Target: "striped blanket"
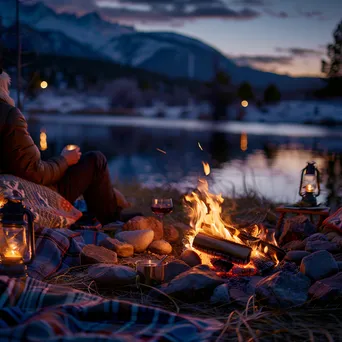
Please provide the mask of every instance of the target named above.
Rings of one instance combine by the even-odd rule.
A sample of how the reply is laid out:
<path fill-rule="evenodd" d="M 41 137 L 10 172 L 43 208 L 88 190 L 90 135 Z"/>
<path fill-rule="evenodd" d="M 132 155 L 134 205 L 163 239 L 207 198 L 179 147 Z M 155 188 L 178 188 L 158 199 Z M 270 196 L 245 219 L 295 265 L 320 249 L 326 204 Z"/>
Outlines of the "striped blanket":
<path fill-rule="evenodd" d="M 87 293 L 61 286 L 52 285 L 30 278 L 22 280 L 0 276 L 0 342 L 14 342 L 18 341 L 35 342 L 41 341 L 50 342 L 89 341 L 93 342 L 100 341 L 188 341 L 212 341 L 220 328 L 220 324 L 214 320 L 202 320 L 175 314 L 156 308 L 148 307 L 117 300 L 107 300 Z"/>
<path fill-rule="evenodd" d="M 215 320 L 202 320 L 175 314 L 157 308 L 138 305 L 119 300 L 106 300 L 100 297 L 66 287 L 49 284 L 41 281 L 71 266 L 79 265 L 79 254 L 85 244 L 97 244 L 108 235 L 95 230 L 80 230 L 36 228 L 36 246 L 37 256 L 28 269 L 29 278 L 22 280 L 0 276 L 0 342 L 19 341 L 36 342 L 40 341 L 49 342 L 89 341 L 94 342 L 105 341 L 211 341 L 222 326 Z"/>
<path fill-rule="evenodd" d="M 35 230 L 36 238 L 36 256 L 32 264 L 28 268 L 28 275 L 33 278 L 42 280 L 53 275 L 58 271 L 61 271 L 70 267 L 79 265 L 80 259 L 79 255 L 85 244 L 93 244 L 98 245 L 101 240 L 105 239 L 107 235 L 96 230 L 92 230 L 84 229 L 76 231 L 65 229 L 54 229 L 37 227 Z"/>

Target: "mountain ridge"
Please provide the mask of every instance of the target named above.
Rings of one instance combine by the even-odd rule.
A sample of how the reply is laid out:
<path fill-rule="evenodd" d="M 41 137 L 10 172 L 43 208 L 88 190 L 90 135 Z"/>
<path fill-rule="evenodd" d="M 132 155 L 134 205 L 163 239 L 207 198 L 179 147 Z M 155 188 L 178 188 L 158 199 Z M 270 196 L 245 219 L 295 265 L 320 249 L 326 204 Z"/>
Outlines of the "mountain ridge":
<path fill-rule="evenodd" d="M 104 19 L 96 12 L 90 12 L 78 17 L 74 14 L 64 13 L 60 14 L 39 1 L 38 3 L 28 5 L 21 4 L 21 19 L 26 28 L 31 27 L 32 32 L 37 30 L 36 37 L 45 34 L 55 40 L 50 44 L 46 39 L 44 46 L 32 44 L 40 53 L 47 53 L 49 44 L 54 54 L 72 53 L 76 50 L 77 56 L 81 55 L 87 59 L 87 54 L 92 58 L 97 54 L 99 58 L 110 59 L 117 63 L 127 65 L 166 75 L 171 78 L 189 78 L 207 82 L 213 77 L 217 64 L 229 74 L 234 84 L 238 84 L 247 81 L 254 87 L 263 88 L 274 82 L 282 91 L 316 89 L 322 86 L 323 82 L 319 78 L 307 77 L 294 78 L 289 76 L 266 72 L 246 66 L 239 66 L 216 48 L 196 38 L 168 31 L 152 32 L 137 31 L 132 27 L 110 22 Z M 9 2 L 5 0 L 0 0 L 0 11 L 4 12 L 8 7 Z M 7 17 L 2 24 L 6 27 L 10 27 L 14 21 L 14 15 L 12 21 Z M 61 51 L 56 48 L 60 46 L 66 46 L 66 49 Z M 77 49 L 72 49 L 73 40 Z"/>

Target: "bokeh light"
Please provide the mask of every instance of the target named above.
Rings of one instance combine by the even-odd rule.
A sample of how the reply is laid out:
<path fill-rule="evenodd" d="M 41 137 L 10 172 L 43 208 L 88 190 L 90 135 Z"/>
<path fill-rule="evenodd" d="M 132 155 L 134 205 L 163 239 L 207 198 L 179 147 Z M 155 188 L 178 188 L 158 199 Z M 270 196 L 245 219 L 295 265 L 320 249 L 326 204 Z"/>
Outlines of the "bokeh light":
<path fill-rule="evenodd" d="M 248 101 L 244 100 L 241 102 L 242 107 L 248 107 Z"/>
<path fill-rule="evenodd" d="M 48 87 L 48 83 L 46 81 L 42 81 L 40 84 L 40 86 L 43 90 L 44 89 Z"/>

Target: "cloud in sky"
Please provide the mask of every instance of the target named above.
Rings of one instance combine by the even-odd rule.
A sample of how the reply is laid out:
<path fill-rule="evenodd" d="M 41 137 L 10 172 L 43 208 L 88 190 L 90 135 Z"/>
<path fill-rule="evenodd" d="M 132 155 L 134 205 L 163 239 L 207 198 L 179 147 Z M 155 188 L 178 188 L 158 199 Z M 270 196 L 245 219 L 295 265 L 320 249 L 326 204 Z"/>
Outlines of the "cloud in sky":
<path fill-rule="evenodd" d="M 265 15 L 281 19 L 285 19 L 295 17 L 301 17 L 311 19 L 324 19 L 323 12 L 316 10 L 299 10 L 289 13 L 288 8 L 283 9 L 278 6 L 274 7 L 276 3 L 274 0 L 41 0 L 58 11 L 70 11 L 82 14 L 91 11 L 97 11 L 104 17 L 109 20 L 115 20 L 145 23 L 167 23 L 171 25 L 176 22 L 180 23 L 191 20 L 207 19 L 238 20 L 250 20 Z"/>
<path fill-rule="evenodd" d="M 45 3 L 59 11 L 74 11 L 78 13 L 82 13 L 96 10 L 107 19 L 143 22 L 166 22 L 171 23 L 175 21 L 181 21 L 211 18 L 230 20 L 249 20 L 259 17 L 261 13 L 249 7 L 249 3 L 258 3 L 262 0 L 237 0 L 246 6 L 242 8 L 236 9 L 231 7 L 228 0 L 44 0 Z"/>
<path fill-rule="evenodd" d="M 276 64 L 289 65 L 293 62 L 293 57 L 291 56 L 284 56 L 262 55 L 242 55 L 237 57 L 233 57 L 234 60 L 238 65 L 243 66 L 254 66 L 258 64 L 264 64 L 262 65 L 269 64 Z"/>
<path fill-rule="evenodd" d="M 316 70 L 315 60 L 325 54 L 324 50 L 319 47 L 316 49 L 296 47 L 284 48 L 276 47 L 275 51 L 279 55 L 250 55 L 228 56 L 228 58 L 234 60 L 237 65 L 242 66 L 248 66 L 266 71 L 272 72 L 276 72 L 285 73 L 286 70 L 293 69 L 293 70 L 297 69 L 298 71 L 303 70 L 303 66 L 309 64 L 314 68 L 311 70 Z M 318 72 L 311 73 L 317 76 Z"/>
<path fill-rule="evenodd" d="M 296 47 L 288 48 L 283 48 L 277 47 L 275 50 L 278 52 L 284 53 L 288 53 L 293 56 L 296 57 L 302 57 L 321 56 L 324 52 L 321 50 L 312 49 L 306 48 L 300 48 Z"/>
<path fill-rule="evenodd" d="M 263 0 L 236 0 L 232 2 L 235 4 L 249 6 L 262 6 L 266 5 L 265 1 Z"/>

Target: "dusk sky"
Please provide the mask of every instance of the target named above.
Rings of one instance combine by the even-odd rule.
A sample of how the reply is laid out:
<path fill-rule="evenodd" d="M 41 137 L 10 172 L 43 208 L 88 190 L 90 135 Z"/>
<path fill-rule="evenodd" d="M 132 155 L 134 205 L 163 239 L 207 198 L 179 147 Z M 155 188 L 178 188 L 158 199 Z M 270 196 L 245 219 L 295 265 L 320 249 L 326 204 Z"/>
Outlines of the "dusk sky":
<path fill-rule="evenodd" d="M 44 0 L 44 2 L 59 11 L 72 12 L 80 14 L 97 10 L 104 18 L 123 23 L 133 25 L 139 30 L 173 31 L 197 38 L 213 46 L 229 57 L 234 59 L 239 65 L 248 65 L 261 69 L 279 73 L 297 76 L 304 75 L 320 75 L 320 62 L 326 51 L 325 46 L 333 40 L 332 32 L 342 18 L 342 0 L 192 0 Z"/>

